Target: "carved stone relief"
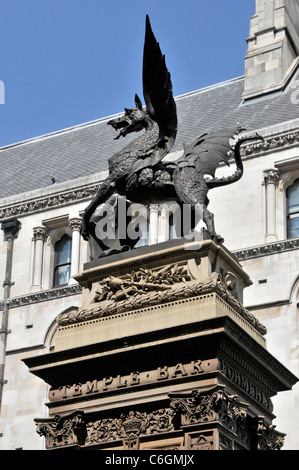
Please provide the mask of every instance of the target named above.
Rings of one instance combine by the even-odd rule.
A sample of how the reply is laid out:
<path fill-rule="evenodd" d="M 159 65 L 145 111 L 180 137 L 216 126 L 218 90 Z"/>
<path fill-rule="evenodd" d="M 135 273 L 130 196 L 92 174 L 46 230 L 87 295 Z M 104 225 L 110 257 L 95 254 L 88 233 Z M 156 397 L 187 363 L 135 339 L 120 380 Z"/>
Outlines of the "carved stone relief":
<path fill-rule="evenodd" d="M 87 414 L 82 411 L 78 411 L 66 416 L 57 416 L 46 419 L 36 419 L 37 429 L 38 434 L 45 437 L 47 449 L 73 445 L 88 446 L 102 445 L 106 447 L 120 440 L 124 449 L 131 450 L 136 450 L 140 448 L 140 440 L 145 436 L 155 436 L 186 429 L 190 426 L 194 428 L 193 432 L 188 431 L 185 436 L 185 450 L 209 450 L 216 449 L 215 433 L 221 423 L 220 444 L 222 448 L 233 448 L 233 442 L 237 443 L 239 447 L 249 450 L 279 450 L 284 444 L 284 434 L 277 432 L 274 425 L 268 424 L 263 416 L 252 418 L 248 412 L 249 405 L 239 402 L 237 396 L 227 394 L 223 385 L 217 385 L 207 390 L 173 393 L 169 395 L 170 401 L 170 407 L 147 412 L 132 410 L 127 413 L 122 413 L 119 417 L 98 419 L 90 421 Z M 207 430 L 201 426 L 209 423 L 215 424 Z"/>
<path fill-rule="evenodd" d="M 283 447 L 284 443 L 285 434 L 281 433 L 277 431 L 275 426 L 271 424 L 267 424 L 265 418 L 261 415 L 257 420 L 257 428 L 256 432 L 258 441 L 257 442 L 257 450 L 279 450 Z"/>
<path fill-rule="evenodd" d="M 57 415 L 52 419 L 48 419 L 44 420 L 40 419 L 36 419 L 35 421 L 37 425 L 37 432 L 40 436 L 44 436 L 46 439 L 46 448 L 52 448 L 77 444 L 81 445 L 85 442 L 86 432 L 86 428 L 84 420 L 84 413 L 79 411 L 66 416 L 61 416 Z"/>
<path fill-rule="evenodd" d="M 166 265 L 159 269 L 147 269 L 141 268 L 121 276 L 109 276 L 98 282 L 94 282 L 89 290 L 85 288 L 82 305 L 77 312 L 71 315 L 67 313 L 59 316 L 57 320 L 59 325 L 63 326 L 117 314 L 151 306 L 171 302 L 215 292 L 262 335 L 266 335 L 266 329 L 242 304 L 238 299 L 236 294 L 238 281 L 236 275 L 230 271 L 222 270 L 220 274 L 214 273 L 208 278 L 202 275 L 200 268 L 194 260 L 190 260 L 184 265 L 174 264 Z"/>

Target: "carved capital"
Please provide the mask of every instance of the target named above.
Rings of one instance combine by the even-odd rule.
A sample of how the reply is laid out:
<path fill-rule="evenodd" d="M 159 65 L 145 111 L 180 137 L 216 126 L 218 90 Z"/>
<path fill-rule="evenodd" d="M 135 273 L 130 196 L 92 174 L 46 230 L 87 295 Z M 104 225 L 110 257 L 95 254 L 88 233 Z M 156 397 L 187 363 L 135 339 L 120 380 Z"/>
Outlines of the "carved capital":
<path fill-rule="evenodd" d="M 71 227 L 72 231 L 80 231 L 81 229 L 82 223 L 82 219 L 80 218 L 73 218 L 69 220 L 69 226 Z"/>
<path fill-rule="evenodd" d="M 84 419 L 84 412 L 77 411 L 69 415 L 61 417 L 62 416 L 57 415 L 52 419 L 37 419 L 35 420 L 37 427 L 37 432 L 40 436 L 44 436 L 46 439 L 46 448 L 54 448 L 64 446 L 77 444 L 79 445 L 84 444 L 86 433 L 86 425 Z"/>
<path fill-rule="evenodd" d="M 277 185 L 279 181 L 279 171 L 275 169 L 270 169 L 265 171 L 264 172 L 264 182 L 266 185 L 271 184 Z"/>
<path fill-rule="evenodd" d="M 1 227 L 1 228 L 4 232 L 7 240 L 9 237 L 14 238 L 15 238 L 21 227 L 21 223 L 18 219 L 14 218 L 10 218 L 2 222 Z"/>
<path fill-rule="evenodd" d="M 35 227 L 33 230 L 33 238 L 36 242 L 36 240 L 41 240 L 44 242 L 46 239 L 48 232 L 46 228 L 44 227 Z"/>
<path fill-rule="evenodd" d="M 169 394 L 169 396 L 172 400 L 170 405 L 180 417 L 181 424 L 182 426 L 205 422 L 213 421 L 218 418 L 218 412 L 222 406 L 226 397 L 224 393 L 224 386 L 216 386 L 211 389 L 201 392 L 195 390 L 190 393 L 179 393 Z"/>
<path fill-rule="evenodd" d="M 195 390 L 191 393 L 186 394 L 182 393 L 168 395 L 172 398 L 171 405 L 176 411 L 176 418 L 179 418 L 181 426 L 200 424 L 215 421 L 219 421 L 228 430 L 234 433 L 238 441 L 248 448 L 250 445 L 250 440 L 248 427 L 247 412 L 249 405 L 243 403 L 239 403 L 236 396 L 225 393 L 224 386 L 218 385 L 208 390 L 200 392 Z"/>
<path fill-rule="evenodd" d="M 276 431 L 276 426 L 271 424 L 267 424 L 263 416 L 259 416 L 257 420 L 256 430 L 257 438 L 257 450 L 279 450 L 283 447 L 284 443 L 285 434 Z"/>

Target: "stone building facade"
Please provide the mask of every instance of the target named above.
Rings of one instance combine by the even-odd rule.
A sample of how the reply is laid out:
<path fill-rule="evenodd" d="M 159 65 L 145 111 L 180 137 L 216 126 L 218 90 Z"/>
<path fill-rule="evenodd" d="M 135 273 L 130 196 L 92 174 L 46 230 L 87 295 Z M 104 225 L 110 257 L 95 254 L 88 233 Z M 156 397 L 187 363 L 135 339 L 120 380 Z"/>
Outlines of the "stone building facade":
<path fill-rule="evenodd" d="M 265 141 L 243 146 L 244 176 L 240 181 L 225 189 L 215 189 L 209 194 L 211 211 L 215 214 L 216 230 L 225 238 L 225 245 L 239 261 L 253 283 L 244 290 L 243 304 L 267 329 L 266 341 L 269 352 L 298 378 L 299 374 L 298 300 L 299 294 L 299 75 L 299 0 L 256 0 L 256 14 L 251 18 L 245 67 L 245 76 L 176 97 L 179 121 L 179 131 L 175 146 L 167 159 L 175 160 L 182 154 L 182 141 L 191 141 L 203 132 L 241 125 L 250 134 L 257 132 Z M 91 248 L 80 236 L 80 226 L 84 209 L 107 174 L 108 159 L 122 147 L 124 141 L 115 141 L 113 132 L 106 124 L 110 117 L 2 148 L 0 154 L 3 170 L 0 191 L 0 215 L 2 223 L 2 240 L 0 246 L 0 280 L 3 290 L 1 305 L 1 408 L 0 449 L 44 449 L 45 443 L 36 432 L 35 418 L 46 418 L 49 388 L 42 379 L 30 373 L 25 362 L 34 356 L 51 353 L 57 340 L 58 318 L 79 308 L 82 301 L 82 287 L 75 278 L 94 255 Z M 291 391 L 280 392 L 273 398 L 276 427 L 286 434 L 284 449 L 298 449 L 299 395 L 297 383 Z M 151 206 L 149 230 L 144 243 L 153 246 L 170 238 L 166 206 Z M 232 170 L 222 167 L 218 173 L 225 175 Z"/>

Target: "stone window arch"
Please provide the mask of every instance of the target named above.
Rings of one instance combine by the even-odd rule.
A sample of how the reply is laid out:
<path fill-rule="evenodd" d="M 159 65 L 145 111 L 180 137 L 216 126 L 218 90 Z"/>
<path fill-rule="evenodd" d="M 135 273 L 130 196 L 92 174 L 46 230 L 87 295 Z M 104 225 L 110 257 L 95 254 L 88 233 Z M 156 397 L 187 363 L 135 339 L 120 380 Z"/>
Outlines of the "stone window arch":
<path fill-rule="evenodd" d="M 65 315 L 68 314 L 70 315 L 77 312 L 79 307 L 74 305 L 71 305 L 64 310 L 59 313 L 49 326 L 46 332 L 44 339 L 44 346 L 47 353 L 55 350 L 55 343 L 58 327 L 59 329 L 59 324 L 58 320 L 61 315 Z"/>

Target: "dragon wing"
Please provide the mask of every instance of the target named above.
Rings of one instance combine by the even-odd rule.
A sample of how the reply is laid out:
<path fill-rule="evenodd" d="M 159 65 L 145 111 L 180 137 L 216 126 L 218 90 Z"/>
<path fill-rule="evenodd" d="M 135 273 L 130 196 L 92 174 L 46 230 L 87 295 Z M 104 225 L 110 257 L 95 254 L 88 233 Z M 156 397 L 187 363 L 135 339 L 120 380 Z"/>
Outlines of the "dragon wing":
<path fill-rule="evenodd" d="M 165 62 L 165 57 L 162 53 L 159 45 L 152 31 L 148 14 L 146 17 L 146 27 L 143 58 L 143 93 L 148 115 L 159 125 L 159 141 L 158 146 L 161 148 L 166 145 L 168 152 L 173 145 L 176 137 L 177 129 L 177 116 L 176 105 L 173 97 L 171 77 Z"/>
<path fill-rule="evenodd" d="M 177 163 L 181 166 L 189 165 L 194 166 L 197 172 L 202 175 L 209 175 L 215 178 L 215 172 L 221 162 L 225 162 L 230 167 L 228 151 L 232 151 L 231 139 L 234 139 L 236 135 L 244 129 L 237 128 L 233 130 L 224 130 L 208 134 L 203 134 L 190 144 L 188 145 L 184 144 L 184 153 Z"/>

